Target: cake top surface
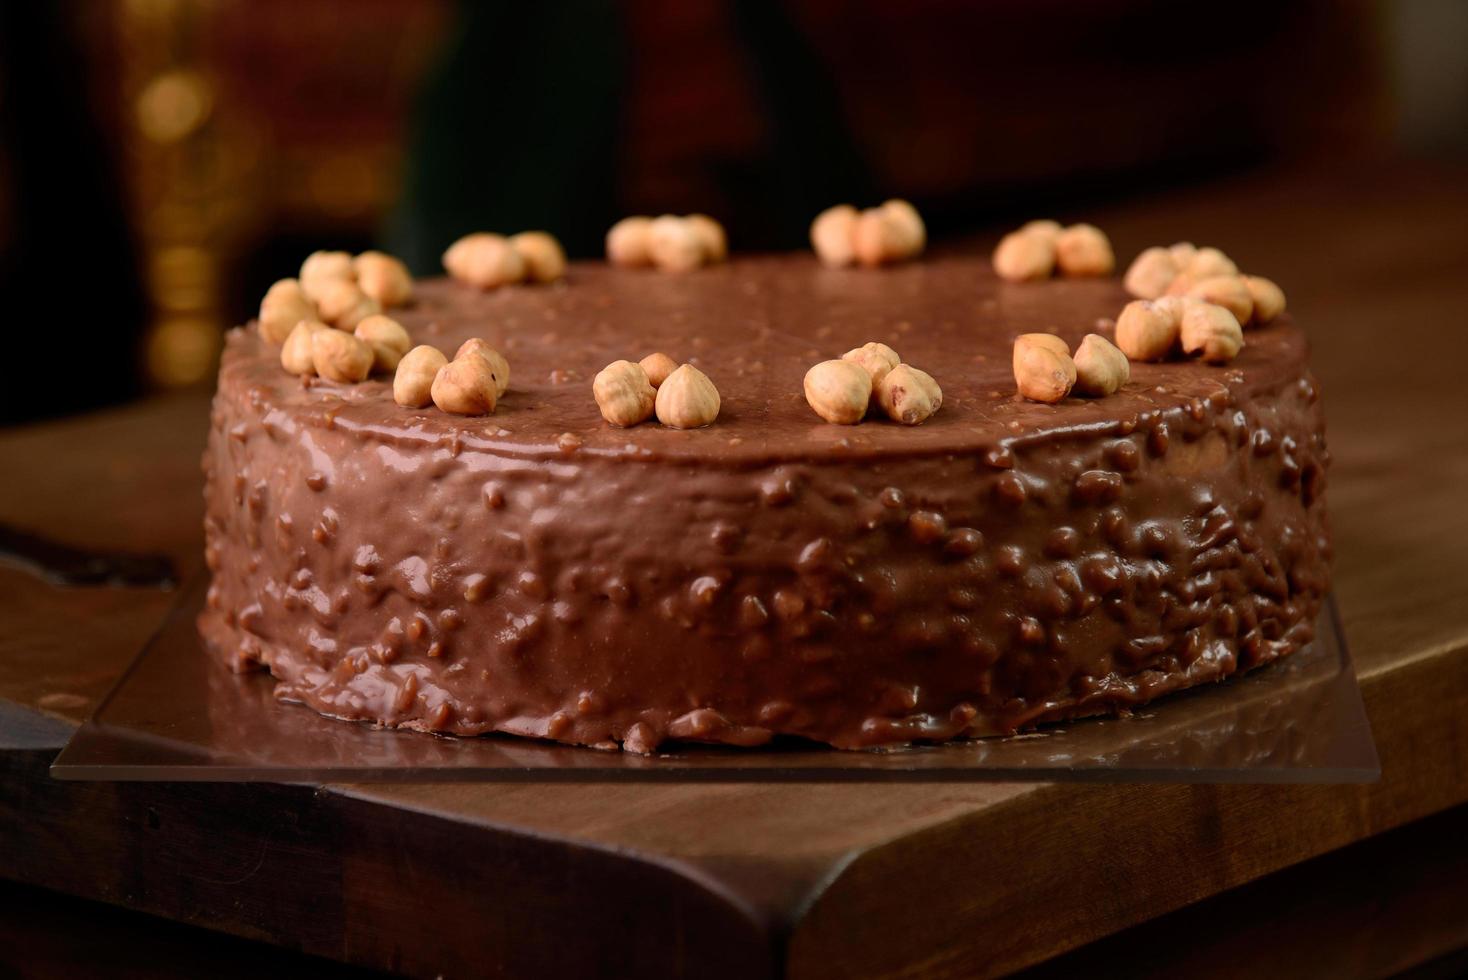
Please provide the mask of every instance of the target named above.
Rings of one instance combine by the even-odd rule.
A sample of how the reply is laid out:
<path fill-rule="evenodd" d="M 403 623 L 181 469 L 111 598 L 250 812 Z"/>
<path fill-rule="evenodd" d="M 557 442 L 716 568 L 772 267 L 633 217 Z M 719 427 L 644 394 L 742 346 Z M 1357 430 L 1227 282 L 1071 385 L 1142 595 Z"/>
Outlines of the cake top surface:
<path fill-rule="evenodd" d="M 1131 381 L 1119 392 L 1103 399 L 1068 398 L 1055 406 L 1026 401 L 1016 395 L 1010 356 L 1014 337 L 1029 332 L 1054 332 L 1075 348 L 1088 332 L 1113 337 L 1112 321 L 1129 299 L 1118 279 L 1070 279 L 1014 284 L 999 280 L 983 257 L 948 255 L 887 269 L 827 269 L 812 256 L 749 257 L 679 275 L 575 263 L 561 283 L 481 291 L 443 278 L 418 282 L 413 305 L 387 312 L 407 328 L 415 344 L 431 344 L 450 356 L 469 337 L 481 337 L 505 354 L 511 366 L 510 387 L 493 416 L 465 417 L 395 405 L 389 376 L 350 386 L 290 375 L 279 366 L 279 351 L 251 328 L 231 334 L 220 381 L 236 380 L 276 412 L 394 442 L 454 445 L 457 451 L 545 457 L 585 453 L 641 459 L 721 460 L 733 464 L 959 452 L 1133 425 L 1153 413 L 1187 406 L 1198 398 L 1244 398 L 1298 378 L 1307 345 L 1289 317 L 1245 331 L 1246 346 L 1235 360 L 1221 367 L 1190 361 L 1131 364 Z M 807 368 L 870 341 L 889 343 L 905 361 L 932 374 L 943 389 L 943 408 L 923 425 L 909 427 L 876 417 L 855 426 L 829 425 L 810 411 L 801 386 Z M 637 360 L 657 350 L 700 368 L 715 382 L 723 402 L 719 419 L 705 429 L 675 430 L 651 422 L 622 430 L 603 421 L 590 385 L 598 370 L 617 359 Z"/>

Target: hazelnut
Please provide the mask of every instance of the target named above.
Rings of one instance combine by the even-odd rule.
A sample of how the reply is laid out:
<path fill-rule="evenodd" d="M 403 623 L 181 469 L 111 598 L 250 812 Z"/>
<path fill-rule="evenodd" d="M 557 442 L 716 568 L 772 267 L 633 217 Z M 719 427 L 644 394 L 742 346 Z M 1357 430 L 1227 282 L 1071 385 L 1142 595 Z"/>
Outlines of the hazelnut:
<path fill-rule="evenodd" d="M 1248 287 L 1242 278 L 1236 275 L 1220 275 L 1196 281 L 1185 297 L 1192 299 L 1197 299 L 1228 309 L 1240 324 L 1249 322 L 1253 314 L 1253 299 Z"/>
<path fill-rule="evenodd" d="M 341 330 L 351 331 L 366 317 L 381 313 L 381 307 L 377 301 L 368 296 L 352 280 L 341 279 L 330 281 L 322 285 L 316 295 L 321 320 Z"/>
<path fill-rule="evenodd" d="M 671 373 L 657 389 L 655 407 L 658 420 L 665 425 L 679 429 L 695 428 L 709 425 L 717 418 L 721 405 L 719 393 L 710 379 L 701 371 L 689 364 L 684 364 Z"/>
<path fill-rule="evenodd" d="M 1178 341 L 1180 313 L 1177 304 L 1138 299 L 1128 303 L 1117 318 L 1116 333 L 1116 344 L 1131 360 L 1146 361 L 1162 359 L 1170 353 Z"/>
<path fill-rule="evenodd" d="M 593 395 L 603 417 L 611 424 L 624 427 L 639 424 L 653 415 L 657 394 L 641 365 L 625 360 L 618 360 L 608 365 L 596 375 L 593 384 Z"/>
<path fill-rule="evenodd" d="M 1261 276 L 1243 276 L 1243 281 L 1250 294 L 1253 304 L 1253 322 L 1261 324 L 1270 323 L 1286 310 L 1286 298 L 1281 288 L 1271 280 Z"/>
<path fill-rule="evenodd" d="M 371 349 L 374 357 L 373 369 L 384 372 L 395 371 L 399 363 L 411 346 L 411 340 L 407 331 L 396 321 L 382 314 L 374 314 L 363 319 L 355 328 L 354 335 Z"/>
<path fill-rule="evenodd" d="M 865 369 L 870 376 L 873 385 L 877 384 L 893 369 L 901 363 L 899 355 L 888 345 L 877 342 L 869 342 L 861 347 L 846 352 L 841 359 L 856 363 Z"/>
<path fill-rule="evenodd" d="M 900 364 L 887 373 L 876 387 L 875 395 L 877 403 L 891 419 L 905 425 L 916 425 L 924 422 L 939 410 L 942 404 L 942 391 L 934 379 L 925 372 L 906 364 Z"/>
<path fill-rule="evenodd" d="M 655 266 L 662 271 L 681 273 L 691 271 L 704 263 L 704 247 L 698 235 L 684 218 L 673 215 L 662 215 L 651 222 L 647 232 L 648 251 Z"/>
<path fill-rule="evenodd" d="M 330 329 L 327 325 L 313 319 L 302 319 L 296 325 L 284 341 L 281 352 L 281 364 L 286 371 L 292 374 L 304 376 L 316 374 L 314 362 L 312 336 L 317 331 Z"/>
<path fill-rule="evenodd" d="M 669 356 L 661 352 L 656 352 L 643 357 L 639 364 L 645 372 L 651 385 L 655 388 L 659 387 L 677 367 L 677 363 Z"/>
<path fill-rule="evenodd" d="M 357 256 L 352 262 L 357 283 L 362 292 L 379 303 L 382 308 L 402 307 L 412 301 L 413 279 L 405 264 L 397 258 L 378 251 L 367 251 Z"/>
<path fill-rule="evenodd" d="M 1168 250 L 1178 271 L 1181 272 L 1187 269 L 1198 250 L 1192 242 L 1182 241 L 1169 246 Z"/>
<path fill-rule="evenodd" d="M 1050 350 L 1060 356 L 1066 358 L 1070 358 L 1070 349 L 1067 343 L 1056 335 L 1041 333 L 1030 333 L 1020 335 L 1015 339 L 1012 352 L 1012 370 L 1018 374 L 1024 354 L 1032 347 L 1040 347 Z"/>
<path fill-rule="evenodd" d="M 295 279 L 282 279 L 273 284 L 262 299 L 259 314 L 259 333 L 270 344 L 283 344 L 296 325 L 303 320 L 317 320 L 318 313 L 314 303 L 306 294 L 299 281 Z"/>
<path fill-rule="evenodd" d="M 1019 230 L 1006 235 L 1001 239 L 992 256 L 992 264 L 997 275 L 1010 282 L 1019 282 L 1049 278 L 1054 271 L 1056 260 L 1056 240 L 1043 232 Z"/>
<path fill-rule="evenodd" d="M 840 267 L 854 264 L 855 258 L 854 236 L 858 213 L 850 204 L 839 204 L 825 210 L 813 220 L 810 230 L 810 238 L 812 246 L 821 263 L 829 267 Z"/>
<path fill-rule="evenodd" d="M 1235 263 L 1219 250 L 1212 247 L 1196 248 L 1187 259 L 1185 264 L 1179 263 L 1179 275 L 1169 287 L 1168 293 L 1172 295 L 1185 295 L 1197 282 L 1217 276 L 1229 276 L 1238 274 L 1238 269 Z M 1172 247 L 1176 250 L 1186 242 Z"/>
<path fill-rule="evenodd" d="M 921 254 L 926 245 L 926 227 L 918 211 L 911 203 L 902 199 L 890 199 L 882 204 L 882 209 L 889 217 L 901 233 L 899 238 L 900 250 L 899 258 L 904 260 L 914 258 Z"/>
<path fill-rule="evenodd" d="M 1059 223 L 1050 219 L 1036 219 L 1023 224 L 1018 231 L 1028 234 L 1037 234 L 1055 241 L 1063 230 Z"/>
<path fill-rule="evenodd" d="M 1068 354 L 1062 354 L 1050 347 L 1032 344 L 1016 357 L 1014 371 L 1019 394 L 1027 399 L 1052 404 L 1061 401 L 1071 390 L 1077 378 L 1076 366 Z"/>
<path fill-rule="evenodd" d="M 1178 268 L 1170 250 L 1159 245 L 1143 250 L 1133 261 L 1125 274 L 1123 282 L 1128 293 L 1136 298 L 1155 299 L 1165 294 L 1169 286 L 1178 274 Z"/>
<path fill-rule="evenodd" d="M 544 231 L 526 231 L 512 236 L 508 243 L 520 256 L 526 269 L 526 276 L 530 282 L 543 283 L 553 282 L 565 276 L 567 261 L 563 248 L 555 237 Z"/>
<path fill-rule="evenodd" d="M 804 377 L 804 394 L 809 405 L 818 415 L 830 423 L 846 425 L 858 423 L 865 415 L 873 393 L 873 376 L 861 365 L 851 360 L 842 359 L 823 361 L 811 367 Z"/>
<path fill-rule="evenodd" d="M 481 232 L 467 235 L 454 242 L 445 252 L 442 259 L 444 267 L 453 278 L 486 291 L 522 281 L 526 274 L 526 264 L 520 253 L 501 235 Z"/>
<path fill-rule="evenodd" d="M 448 362 L 442 352 L 430 345 L 420 345 L 407 352 L 398 363 L 393 385 L 394 401 L 402 407 L 423 408 L 432 403 L 432 387 L 438 373 Z"/>
<path fill-rule="evenodd" d="M 724 228 L 718 221 L 707 215 L 697 213 L 689 215 L 684 219 L 702 246 L 704 262 L 710 264 L 723 263 L 728 256 L 727 236 Z"/>
<path fill-rule="evenodd" d="M 497 406 L 498 396 L 496 380 L 489 362 L 484 357 L 470 355 L 456 358 L 438 370 L 431 385 L 430 393 L 433 403 L 442 411 L 452 414 L 471 416 L 493 414 Z"/>
<path fill-rule="evenodd" d="M 1073 360 L 1076 371 L 1075 391 L 1081 394 L 1096 396 L 1106 396 L 1114 393 L 1127 383 L 1130 377 L 1129 361 L 1125 354 L 1107 339 L 1097 334 L 1088 334 L 1078 347 Z"/>
<path fill-rule="evenodd" d="M 342 383 L 356 383 L 366 380 L 370 373 L 373 362 L 373 351 L 364 343 L 351 334 L 340 330 L 313 330 L 310 335 L 313 365 L 318 375 L 329 380 Z"/>
<path fill-rule="evenodd" d="M 349 253 L 342 251 L 317 251 L 308 256 L 303 262 L 298 277 L 302 288 L 308 297 L 319 303 L 321 289 L 328 284 L 339 281 L 354 281 L 355 275 L 352 258 Z"/>
<path fill-rule="evenodd" d="M 909 237 L 911 230 L 895 213 L 884 208 L 869 208 L 861 212 L 857 217 L 853 232 L 853 246 L 857 260 L 863 265 L 870 267 L 899 261 L 908 256 L 906 250 L 911 244 Z"/>
<path fill-rule="evenodd" d="M 1184 303 L 1180 333 L 1183 350 L 1190 354 L 1201 354 L 1203 360 L 1210 363 L 1222 363 L 1232 360 L 1244 346 L 1242 329 L 1234 314 L 1224 307 L 1205 302 L 1193 300 Z"/>
<path fill-rule="evenodd" d="M 463 343 L 455 353 L 455 360 L 472 354 L 482 357 L 488 364 L 496 379 L 496 396 L 502 398 L 507 389 L 510 376 L 510 367 L 506 358 L 498 351 L 481 338 L 471 338 Z"/>
<path fill-rule="evenodd" d="M 1055 240 L 1057 266 L 1062 275 L 1076 277 L 1097 277 L 1108 276 L 1114 271 L 1115 257 L 1109 240 L 1101 230 L 1092 225 L 1082 223 L 1066 227 Z"/>
<path fill-rule="evenodd" d="M 627 267 L 643 267 L 653 264 L 649 244 L 649 233 L 652 220 L 645 216 L 631 216 L 618 221 L 606 234 L 606 252 L 608 260 L 615 265 Z"/>

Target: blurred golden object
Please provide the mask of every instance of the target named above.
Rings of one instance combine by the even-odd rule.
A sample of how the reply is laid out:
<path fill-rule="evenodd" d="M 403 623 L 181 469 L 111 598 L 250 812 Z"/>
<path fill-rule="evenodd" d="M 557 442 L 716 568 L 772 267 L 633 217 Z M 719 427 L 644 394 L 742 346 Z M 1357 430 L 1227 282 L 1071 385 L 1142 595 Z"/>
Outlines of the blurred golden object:
<path fill-rule="evenodd" d="M 206 121 L 211 111 L 213 102 L 211 88 L 206 80 L 196 72 L 185 70 L 172 70 L 155 77 L 143 89 L 136 99 L 136 114 L 139 128 L 147 138 L 159 143 L 174 143 L 191 135 Z"/>
<path fill-rule="evenodd" d="M 149 286 L 156 303 L 160 308 L 174 312 L 189 312 L 209 309 L 215 301 L 217 293 L 217 270 L 208 252 L 202 246 L 176 245 L 159 248 L 151 257 Z"/>
<path fill-rule="evenodd" d="M 146 344 L 147 368 L 150 376 L 158 383 L 169 386 L 179 386 L 199 383 L 207 379 L 212 372 L 223 339 L 216 320 L 194 316 L 179 316 L 163 318 L 149 332 Z"/>

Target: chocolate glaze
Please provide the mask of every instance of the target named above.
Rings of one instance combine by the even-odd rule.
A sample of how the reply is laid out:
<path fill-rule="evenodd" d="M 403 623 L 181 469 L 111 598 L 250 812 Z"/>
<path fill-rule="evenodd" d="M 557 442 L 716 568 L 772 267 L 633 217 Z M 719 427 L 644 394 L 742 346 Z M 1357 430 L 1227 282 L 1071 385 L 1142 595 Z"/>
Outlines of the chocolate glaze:
<path fill-rule="evenodd" d="M 1232 365 L 1134 364 L 1131 384 L 1114 397 L 1046 405 L 1017 400 L 1009 367 L 1011 339 L 1022 332 L 1054 331 L 1072 343 L 1108 324 L 1127 299 L 1115 280 L 1002 284 L 980 259 L 950 257 L 883 271 L 823 269 L 810 257 L 745 259 L 680 277 L 577 265 L 563 284 L 479 293 L 442 280 L 419 284 L 417 305 L 399 317 L 415 338 L 452 353 L 466 337 L 483 336 L 509 356 L 512 386 L 494 417 L 469 419 L 395 406 L 386 379 L 350 386 L 289 377 L 252 326 L 228 338 L 206 459 L 206 557 L 214 576 L 200 623 L 207 645 L 236 670 L 266 665 L 279 680 L 277 694 L 334 715 L 462 735 L 499 731 L 648 752 L 668 737 L 757 746 L 780 732 L 849 748 L 1015 731 L 1044 721 L 1125 708 L 1276 660 L 1306 643 L 1329 580 L 1323 421 L 1301 331 L 1287 319 L 1247 333 L 1248 346 Z M 808 365 L 874 339 L 887 342 L 943 385 L 943 410 L 916 429 L 874 420 L 852 428 L 823 424 L 804 403 L 800 381 Z M 590 396 L 590 378 L 609 361 L 657 350 L 699 365 L 718 385 L 725 407 L 716 425 L 700 430 L 608 427 Z"/>

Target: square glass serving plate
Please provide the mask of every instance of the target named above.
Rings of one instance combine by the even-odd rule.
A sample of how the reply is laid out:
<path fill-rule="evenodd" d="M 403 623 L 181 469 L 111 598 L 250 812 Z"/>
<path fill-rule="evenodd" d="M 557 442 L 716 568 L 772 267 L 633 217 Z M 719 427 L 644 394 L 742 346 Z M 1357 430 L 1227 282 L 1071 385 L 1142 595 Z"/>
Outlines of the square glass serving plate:
<path fill-rule="evenodd" d="M 842 751 L 791 738 L 755 750 L 686 744 L 650 757 L 499 735 L 459 739 L 324 718 L 305 706 L 278 701 L 269 674 L 234 675 L 205 653 L 194 625 L 204 586 L 197 583 L 52 765 L 54 777 L 79 780 L 345 782 L 392 781 L 717 781 L 988 780 L 1333 783 L 1373 781 L 1380 776 L 1379 762 L 1332 598 L 1326 605 L 1313 644 L 1284 661 L 1243 676 L 1165 698 L 1124 717 L 1075 720 L 1021 735 L 879 751 Z"/>

